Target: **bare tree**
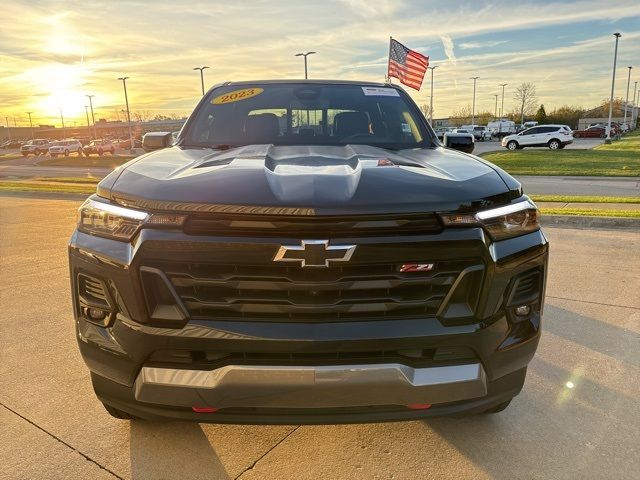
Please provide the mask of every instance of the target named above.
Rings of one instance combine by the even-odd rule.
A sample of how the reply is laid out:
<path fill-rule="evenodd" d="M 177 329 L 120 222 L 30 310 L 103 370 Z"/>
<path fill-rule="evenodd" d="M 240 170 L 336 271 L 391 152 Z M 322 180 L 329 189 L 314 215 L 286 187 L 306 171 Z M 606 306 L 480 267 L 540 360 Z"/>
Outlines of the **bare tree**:
<path fill-rule="evenodd" d="M 424 103 L 420 105 L 420 109 L 423 114 L 425 118 L 430 120 L 430 106 L 428 103 Z"/>
<path fill-rule="evenodd" d="M 520 108 L 520 124 L 524 123 L 524 117 L 525 113 L 530 114 L 534 113 L 537 106 L 537 100 L 535 83 L 528 82 L 524 82 L 518 86 L 515 91 L 514 98 L 517 101 Z"/>

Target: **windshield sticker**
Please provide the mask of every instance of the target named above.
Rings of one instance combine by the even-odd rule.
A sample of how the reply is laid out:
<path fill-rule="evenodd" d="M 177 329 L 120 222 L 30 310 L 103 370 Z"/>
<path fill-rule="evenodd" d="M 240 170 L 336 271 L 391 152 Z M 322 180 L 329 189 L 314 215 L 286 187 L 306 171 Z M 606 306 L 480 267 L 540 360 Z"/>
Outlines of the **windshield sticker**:
<path fill-rule="evenodd" d="M 247 88 L 245 89 L 237 90 L 224 94 L 218 96 L 214 98 L 211 102 L 213 104 L 225 104 L 239 101 L 247 99 L 259 95 L 265 90 L 261 88 Z"/>
<path fill-rule="evenodd" d="M 399 93 L 396 89 L 387 87 L 362 87 L 363 92 L 365 96 L 390 96 L 399 97 Z"/>
<path fill-rule="evenodd" d="M 407 123 L 403 123 L 401 124 L 402 132 L 407 133 L 412 133 L 412 131 L 411 126 Z"/>

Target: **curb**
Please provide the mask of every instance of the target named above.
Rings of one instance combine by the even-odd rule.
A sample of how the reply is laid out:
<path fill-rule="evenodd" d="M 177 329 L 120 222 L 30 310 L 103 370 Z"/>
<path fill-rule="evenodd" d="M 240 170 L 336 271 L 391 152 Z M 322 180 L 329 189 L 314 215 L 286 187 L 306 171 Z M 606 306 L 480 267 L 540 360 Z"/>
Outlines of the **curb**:
<path fill-rule="evenodd" d="M 541 222 L 544 227 L 558 227 L 584 229 L 620 229 L 640 232 L 640 218 L 607 217 L 568 215 L 542 215 Z"/>

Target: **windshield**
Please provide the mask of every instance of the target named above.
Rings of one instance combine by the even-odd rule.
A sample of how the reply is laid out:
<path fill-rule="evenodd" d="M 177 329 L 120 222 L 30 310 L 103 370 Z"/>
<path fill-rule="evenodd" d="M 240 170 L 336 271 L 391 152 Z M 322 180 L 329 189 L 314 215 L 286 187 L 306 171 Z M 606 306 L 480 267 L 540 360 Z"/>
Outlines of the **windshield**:
<path fill-rule="evenodd" d="M 331 145 L 364 144 L 393 149 L 415 148 L 431 145 L 430 138 L 415 106 L 394 88 L 349 85 L 282 84 L 254 86 L 226 86 L 212 91 L 191 122 L 185 135 L 185 145 L 225 148 L 255 144 L 296 145 Z"/>

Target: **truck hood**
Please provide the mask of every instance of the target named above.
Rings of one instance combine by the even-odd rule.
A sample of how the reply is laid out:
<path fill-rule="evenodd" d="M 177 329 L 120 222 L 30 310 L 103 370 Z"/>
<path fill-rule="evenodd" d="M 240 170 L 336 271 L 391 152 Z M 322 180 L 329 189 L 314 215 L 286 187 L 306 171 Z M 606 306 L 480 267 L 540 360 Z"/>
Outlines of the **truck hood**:
<path fill-rule="evenodd" d="M 261 213 L 349 214 L 442 211 L 467 211 L 505 203 L 522 194 L 519 184 L 500 169 L 476 157 L 440 147 L 394 151 L 363 145 L 329 146 L 293 146 L 252 145 L 223 151 L 207 149 L 174 147 L 142 156 L 110 174 L 99 185 L 97 194 L 123 204 L 158 210 L 214 211 Z"/>

